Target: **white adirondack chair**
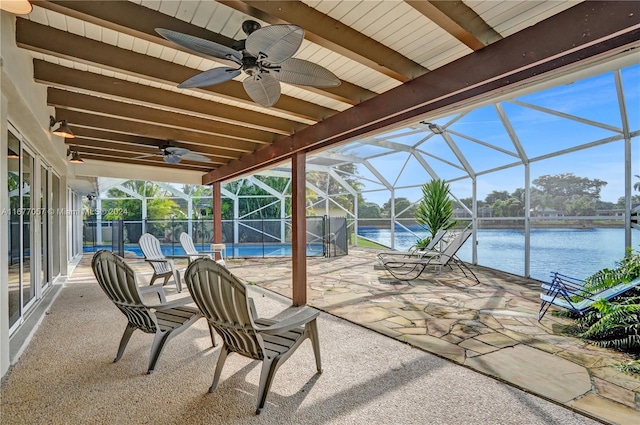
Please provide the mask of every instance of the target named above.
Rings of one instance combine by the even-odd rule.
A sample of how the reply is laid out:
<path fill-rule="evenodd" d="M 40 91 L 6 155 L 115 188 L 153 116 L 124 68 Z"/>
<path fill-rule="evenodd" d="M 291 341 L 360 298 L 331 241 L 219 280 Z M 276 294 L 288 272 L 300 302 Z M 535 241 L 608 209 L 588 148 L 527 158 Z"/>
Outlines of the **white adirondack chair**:
<path fill-rule="evenodd" d="M 178 292 L 182 292 L 182 286 L 180 272 L 176 267 L 173 259 L 167 258 L 162 252 L 159 240 L 154 236 L 148 233 L 144 233 L 139 240 L 139 245 L 146 261 L 152 266 L 154 272 L 150 281 L 150 285 L 153 285 L 154 281 L 159 278 L 163 278 L 164 280 L 162 286 L 166 285 L 171 277 L 174 279 Z"/>

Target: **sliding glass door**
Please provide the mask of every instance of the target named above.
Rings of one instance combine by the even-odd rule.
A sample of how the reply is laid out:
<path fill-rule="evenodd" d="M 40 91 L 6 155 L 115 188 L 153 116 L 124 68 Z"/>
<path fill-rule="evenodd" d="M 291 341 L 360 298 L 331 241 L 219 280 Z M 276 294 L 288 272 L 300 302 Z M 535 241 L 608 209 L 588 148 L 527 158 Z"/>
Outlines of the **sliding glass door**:
<path fill-rule="evenodd" d="M 60 273 L 61 248 L 59 196 L 60 180 L 49 167 L 40 162 L 34 152 L 27 147 L 18 132 L 11 125 L 8 134 L 7 176 L 6 183 L 7 187 L 9 212 L 5 215 L 8 222 L 8 231 L 6 236 L 8 244 L 8 310 L 0 309 L 3 315 L 8 313 L 10 332 L 14 332 L 21 324 L 26 313 L 44 293 L 53 281 Z"/>
<path fill-rule="evenodd" d="M 20 295 L 22 274 L 21 269 L 22 265 L 21 226 L 20 215 L 21 201 L 20 190 L 21 186 L 20 169 L 21 164 L 20 157 L 21 151 L 20 146 L 20 142 L 15 135 L 9 132 L 8 137 L 8 160 L 7 158 L 8 172 L 7 179 L 9 214 L 6 215 L 8 219 L 8 274 L 9 292 L 8 296 L 9 304 L 8 308 L 10 328 L 17 322 L 21 315 L 21 299 Z"/>
<path fill-rule="evenodd" d="M 51 281 L 49 253 L 50 255 L 49 242 L 49 229 L 50 215 L 53 211 L 48 208 L 50 208 L 49 187 L 49 170 L 43 164 L 40 168 L 40 188 L 39 211 L 34 217 L 40 220 L 40 245 L 39 250 L 40 254 L 39 265 L 39 279 L 41 288 L 46 287 Z"/>

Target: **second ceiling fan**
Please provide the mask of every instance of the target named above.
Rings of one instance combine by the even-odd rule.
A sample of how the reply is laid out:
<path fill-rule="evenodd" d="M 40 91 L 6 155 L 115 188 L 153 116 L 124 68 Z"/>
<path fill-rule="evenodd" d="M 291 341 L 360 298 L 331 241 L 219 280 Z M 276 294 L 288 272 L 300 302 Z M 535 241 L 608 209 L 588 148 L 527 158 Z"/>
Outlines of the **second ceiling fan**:
<path fill-rule="evenodd" d="M 231 61 L 238 65 L 237 67 L 219 67 L 197 74 L 178 85 L 179 88 L 190 88 L 210 86 L 228 81 L 244 73 L 248 75 L 243 81 L 243 86 L 248 95 L 254 102 L 266 107 L 273 106 L 279 98 L 281 91 L 280 82 L 316 87 L 336 87 L 342 82 L 329 70 L 312 62 L 291 57 L 298 51 L 304 37 L 304 30 L 296 25 L 273 25 L 262 28 L 258 22 L 249 20 L 241 25 L 248 39 L 237 41 L 232 48 L 218 43 L 167 29 L 159 28 L 155 29 L 162 37 L 192 51 L 211 57 Z"/>

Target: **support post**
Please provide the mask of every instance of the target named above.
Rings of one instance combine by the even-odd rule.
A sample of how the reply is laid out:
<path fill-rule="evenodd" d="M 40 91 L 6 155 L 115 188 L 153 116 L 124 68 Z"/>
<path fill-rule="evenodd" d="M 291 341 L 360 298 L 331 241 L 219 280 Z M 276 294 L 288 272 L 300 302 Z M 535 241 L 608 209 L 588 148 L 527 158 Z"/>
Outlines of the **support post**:
<path fill-rule="evenodd" d="M 212 186 L 213 192 L 212 209 L 213 207 L 213 243 L 222 243 L 222 228 L 221 205 L 221 182 L 214 182 Z"/>
<path fill-rule="evenodd" d="M 306 163 L 306 155 L 303 151 L 292 154 L 292 300 L 294 306 L 301 306 L 306 304 L 306 288 L 307 284 L 306 259 L 306 183 L 305 173 Z"/>

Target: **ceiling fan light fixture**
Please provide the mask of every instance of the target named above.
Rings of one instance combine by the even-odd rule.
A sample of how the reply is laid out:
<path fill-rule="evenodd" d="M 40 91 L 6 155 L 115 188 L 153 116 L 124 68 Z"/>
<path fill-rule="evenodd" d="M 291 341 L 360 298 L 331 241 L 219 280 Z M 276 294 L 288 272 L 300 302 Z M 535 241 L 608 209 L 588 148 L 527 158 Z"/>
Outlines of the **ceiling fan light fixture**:
<path fill-rule="evenodd" d="M 66 120 L 57 121 L 55 117 L 50 116 L 50 129 L 53 134 L 66 138 L 75 138 L 75 136 L 70 129 Z"/>
<path fill-rule="evenodd" d="M 32 12 L 33 8 L 32 4 L 27 0 L 0 0 L 0 9 L 14 14 L 21 15 L 26 15 Z"/>

